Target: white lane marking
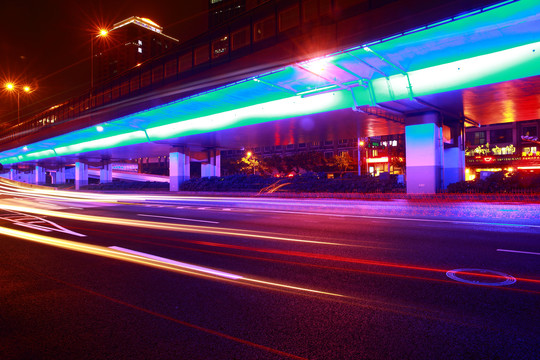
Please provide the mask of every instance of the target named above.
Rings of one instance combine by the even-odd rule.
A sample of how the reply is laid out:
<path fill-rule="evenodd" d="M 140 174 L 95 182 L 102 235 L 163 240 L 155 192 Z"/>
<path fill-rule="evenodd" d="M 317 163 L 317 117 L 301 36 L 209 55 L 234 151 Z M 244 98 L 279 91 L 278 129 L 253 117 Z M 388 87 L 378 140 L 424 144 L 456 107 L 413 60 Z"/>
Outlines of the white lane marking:
<path fill-rule="evenodd" d="M 257 209 L 258 211 L 263 212 L 286 213 L 290 214 L 311 215 L 315 215 L 337 217 L 363 218 L 368 219 L 394 220 L 427 222 L 450 223 L 460 224 L 481 225 L 509 226 L 516 227 L 523 227 L 540 228 L 540 225 L 524 224 L 499 223 L 487 222 L 464 221 L 454 220 L 444 220 L 432 219 L 412 218 L 392 217 L 378 216 L 360 215 L 344 214 L 339 214 L 312 212 L 291 211 L 279 210 L 273 210 Z M 249 211 L 255 211 L 254 209 Z"/>
<path fill-rule="evenodd" d="M 521 251 L 517 250 L 501 249 L 497 249 L 496 251 L 504 252 L 519 253 L 525 254 L 536 255 L 540 256 L 540 253 L 536 252 Z"/>
<path fill-rule="evenodd" d="M 226 211 L 230 211 L 233 209 L 229 208 L 224 208 L 221 210 Z"/>
<path fill-rule="evenodd" d="M 36 216 L 20 212 L 6 210 L 14 215 L 0 215 L 0 220 L 6 220 L 11 222 L 15 225 L 21 226 L 37 230 L 46 232 L 50 232 L 54 231 L 73 235 L 81 237 L 86 237 L 86 235 L 75 232 L 65 228 L 58 224 L 49 220 Z"/>
<path fill-rule="evenodd" d="M 208 223 L 215 224 L 219 224 L 219 222 L 213 221 L 203 220 L 184 218 L 176 217 L 162 216 L 158 215 L 142 214 L 136 214 L 139 216 L 148 217 L 161 218 L 177 220 L 188 221 L 195 222 Z"/>
<path fill-rule="evenodd" d="M 111 246 L 108 248 L 112 249 L 155 260 L 177 266 L 190 269 L 209 274 L 227 278 L 235 280 L 242 279 L 242 276 L 213 269 L 199 266 L 187 263 L 180 262 L 170 259 L 161 257 L 146 253 L 140 252 L 133 250 L 115 246 Z"/>

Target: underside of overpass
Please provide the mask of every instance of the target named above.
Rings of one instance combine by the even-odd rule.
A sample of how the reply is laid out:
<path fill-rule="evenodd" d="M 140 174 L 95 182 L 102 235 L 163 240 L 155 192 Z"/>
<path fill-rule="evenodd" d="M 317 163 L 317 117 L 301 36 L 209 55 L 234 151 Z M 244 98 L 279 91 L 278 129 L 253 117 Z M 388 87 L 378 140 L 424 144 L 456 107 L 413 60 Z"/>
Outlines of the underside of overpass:
<path fill-rule="evenodd" d="M 213 149 L 221 150 L 402 133 L 410 129 L 407 139 L 407 164 L 408 182 L 412 182 L 415 167 L 419 172 L 417 177 L 425 177 L 424 169 L 428 168 L 433 184 L 426 188 L 410 187 L 409 192 L 434 192 L 443 187 L 439 178 L 441 169 L 455 168 L 457 175 L 451 178 L 459 180 L 464 169 L 461 160 L 463 148 L 463 127 L 536 119 L 540 117 L 540 59 L 540 7 L 534 0 L 509 1 L 473 12 L 452 17 L 421 28 L 409 29 L 392 37 L 365 43 L 304 62 L 296 63 L 160 106 L 48 139 L 0 152 L 0 160 L 3 164 L 38 163 L 40 167 L 53 169 L 59 166 L 81 162 L 120 161 L 127 159 L 168 155 L 171 151 L 182 154 L 185 148 L 195 152 Z M 445 143 L 441 133 L 444 125 L 451 129 L 452 136 Z M 456 153 L 445 157 L 453 160 L 446 165 L 444 153 L 450 148 Z M 427 163 L 422 159 L 427 152 L 434 156 Z"/>

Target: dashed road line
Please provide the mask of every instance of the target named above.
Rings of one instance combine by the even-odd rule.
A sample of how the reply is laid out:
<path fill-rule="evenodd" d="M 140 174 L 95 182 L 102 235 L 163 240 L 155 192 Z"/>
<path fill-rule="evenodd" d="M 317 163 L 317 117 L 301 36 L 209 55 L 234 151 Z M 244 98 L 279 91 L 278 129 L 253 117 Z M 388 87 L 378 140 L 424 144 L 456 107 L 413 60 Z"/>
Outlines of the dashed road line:
<path fill-rule="evenodd" d="M 149 217 L 160 218 L 178 220 L 195 222 L 208 223 L 215 224 L 219 224 L 219 222 L 215 221 L 204 220 L 194 219 L 185 218 L 175 217 L 164 216 L 147 214 L 137 214 L 138 216 Z"/>

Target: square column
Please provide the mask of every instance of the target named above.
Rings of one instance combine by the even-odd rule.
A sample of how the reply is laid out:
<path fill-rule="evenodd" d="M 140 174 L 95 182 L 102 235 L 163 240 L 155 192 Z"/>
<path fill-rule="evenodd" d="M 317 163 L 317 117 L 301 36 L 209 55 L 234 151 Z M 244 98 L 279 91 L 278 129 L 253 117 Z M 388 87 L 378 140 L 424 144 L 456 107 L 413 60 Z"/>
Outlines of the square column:
<path fill-rule="evenodd" d="M 465 153 L 463 147 L 463 136 L 462 125 L 458 122 L 451 122 L 448 126 L 443 124 L 438 113 L 430 112 L 419 115 L 407 117 L 405 130 L 406 144 L 406 161 L 407 193 L 417 194 L 421 193 L 432 194 L 446 188 L 449 184 L 464 180 L 465 172 Z M 444 132 L 448 135 L 445 139 Z"/>
<path fill-rule="evenodd" d="M 220 151 L 214 149 L 208 151 L 208 163 L 201 163 L 201 177 L 210 177 L 215 176 L 219 177 L 221 173 L 221 168 Z"/>
<path fill-rule="evenodd" d="M 80 191 L 80 187 L 88 185 L 88 165 L 81 162 L 76 162 L 75 165 L 75 189 Z"/>
<path fill-rule="evenodd" d="M 62 168 L 57 169 L 55 173 L 54 182 L 55 185 L 65 184 L 66 182 L 66 176 L 65 167 L 60 167 Z"/>
<path fill-rule="evenodd" d="M 9 180 L 12 180 L 17 181 L 18 179 L 18 174 L 16 169 L 10 169 L 9 174 Z"/>
<path fill-rule="evenodd" d="M 100 170 L 100 183 L 102 184 L 107 183 L 111 183 L 112 181 L 112 165 L 108 162 L 104 162 L 101 169 Z"/>
<path fill-rule="evenodd" d="M 406 119 L 406 124 L 414 124 L 405 126 L 406 159 L 407 193 L 412 194 L 432 194 L 441 189 L 441 173 L 443 162 L 443 146 L 441 128 L 438 126 L 439 118 L 437 113 L 428 113 L 411 117 Z"/>
<path fill-rule="evenodd" d="M 170 152 L 169 159 L 169 171 L 170 191 L 179 191 L 179 187 L 182 182 L 189 180 L 190 176 L 190 160 L 189 151 L 185 148 L 175 148 Z"/>
<path fill-rule="evenodd" d="M 465 158 L 464 141 L 463 137 L 464 133 L 464 129 L 463 131 L 459 131 L 459 135 L 451 141 L 457 142 L 451 147 L 444 147 L 444 161 L 443 184 L 444 188 L 453 183 L 463 181 L 465 180 L 465 171 L 466 165 Z"/>
<path fill-rule="evenodd" d="M 458 147 L 452 147 L 454 148 L 444 149 L 444 163 L 443 184 L 444 188 L 453 183 L 463 181 L 465 180 L 465 151 Z"/>
<path fill-rule="evenodd" d="M 46 173 L 45 169 L 41 166 L 36 165 L 34 169 L 33 175 L 32 184 L 42 185 L 46 184 Z"/>

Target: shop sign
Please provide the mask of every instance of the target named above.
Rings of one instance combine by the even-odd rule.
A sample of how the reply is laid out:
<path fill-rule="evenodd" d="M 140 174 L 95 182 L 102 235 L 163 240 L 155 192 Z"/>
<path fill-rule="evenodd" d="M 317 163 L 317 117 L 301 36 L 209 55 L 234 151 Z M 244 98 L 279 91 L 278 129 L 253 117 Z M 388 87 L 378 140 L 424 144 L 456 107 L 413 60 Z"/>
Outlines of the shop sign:
<path fill-rule="evenodd" d="M 366 159 L 366 162 L 369 163 L 387 163 L 389 161 L 388 157 L 382 157 L 378 158 L 370 158 Z"/>
<path fill-rule="evenodd" d="M 499 163 L 509 163 L 517 161 L 523 163 L 536 162 L 540 162 L 540 155 L 533 156 L 476 156 L 472 157 L 470 156 L 466 158 L 466 163 L 471 164 Z"/>
<path fill-rule="evenodd" d="M 478 146 L 473 149 L 466 149 L 465 154 L 466 156 L 489 155 L 511 155 L 516 152 L 516 148 L 512 144 L 501 148 L 497 146 L 491 147 L 488 142 L 487 144 Z"/>

